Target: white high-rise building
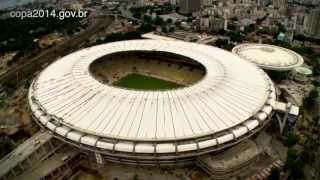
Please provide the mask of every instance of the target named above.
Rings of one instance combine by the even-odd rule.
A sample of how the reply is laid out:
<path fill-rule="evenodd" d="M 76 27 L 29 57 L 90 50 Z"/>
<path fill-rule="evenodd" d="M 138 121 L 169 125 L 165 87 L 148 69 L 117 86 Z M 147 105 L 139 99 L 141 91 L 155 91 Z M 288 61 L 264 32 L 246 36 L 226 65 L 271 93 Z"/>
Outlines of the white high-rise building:
<path fill-rule="evenodd" d="M 179 4 L 179 0 L 170 0 L 170 4 L 173 6 L 177 6 Z"/>
<path fill-rule="evenodd" d="M 316 37 L 320 37 L 320 8 L 312 10 L 311 10 L 310 14 L 307 17 L 306 24 L 305 28 L 306 26 L 305 34 L 309 36 Z"/>
<path fill-rule="evenodd" d="M 201 1 L 199 0 L 180 0 L 179 2 L 180 12 L 184 14 L 187 14 L 195 12 L 200 11 L 201 7 Z"/>
<path fill-rule="evenodd" d="M 217 0 L 201 0 L 201 6 L 205 7 L 212 6 L 214 5 Z"/>

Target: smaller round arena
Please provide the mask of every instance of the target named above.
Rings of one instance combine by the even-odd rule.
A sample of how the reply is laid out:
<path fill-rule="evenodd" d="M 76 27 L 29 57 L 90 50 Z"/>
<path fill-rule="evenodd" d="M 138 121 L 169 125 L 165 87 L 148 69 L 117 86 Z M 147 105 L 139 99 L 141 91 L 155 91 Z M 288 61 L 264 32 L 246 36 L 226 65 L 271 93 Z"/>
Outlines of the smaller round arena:
<path fill-rule="evenodd" d="M 247 44 L 242 44 L 235 46 L 232 50 L 232 52 L 236 54 L 240 57 L 251 62 L 264 69 L 270 70 L 281 71 L 288 71 L 293 69 L 302 65 L 304 61 L 302 57 L 298 54 L 291 50 L 284 48 L 272 45 L 267 44 L 263 44 L 245 43 Z"/>

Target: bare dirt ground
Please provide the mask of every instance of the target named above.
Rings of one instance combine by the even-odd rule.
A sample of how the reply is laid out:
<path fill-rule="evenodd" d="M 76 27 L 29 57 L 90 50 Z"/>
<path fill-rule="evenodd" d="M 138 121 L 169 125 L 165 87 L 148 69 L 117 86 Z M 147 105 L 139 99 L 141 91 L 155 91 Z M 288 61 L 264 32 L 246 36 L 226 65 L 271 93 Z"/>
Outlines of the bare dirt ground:
<path fill-rule="evenodd" d="M 185 167 L 159 168 L 161 167 L 148 167 L 140 166 L 124 165 L 112 163 L 107 163 L 102 167 L 97 166 L 93 163 L 85 162 L 83 166 L 85 166 L 74 180 L 152 180 L 209 180 L 209 177 L 202 171 L 195 166 Z M 90 170 L 88 169 L 86 167 L 90 167 Z M 92 171 L 93 168 L 96 171 Z"/>

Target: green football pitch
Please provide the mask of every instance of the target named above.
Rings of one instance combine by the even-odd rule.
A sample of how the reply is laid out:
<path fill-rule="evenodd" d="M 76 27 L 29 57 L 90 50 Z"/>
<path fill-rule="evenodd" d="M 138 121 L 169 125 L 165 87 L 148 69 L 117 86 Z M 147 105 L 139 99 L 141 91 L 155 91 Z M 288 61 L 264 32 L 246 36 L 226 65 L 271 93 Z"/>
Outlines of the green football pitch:
<path fill-rule="evenodd" d="M 113 83 L 114 87 L 115 86 L 132 89 L 145 90 L 165 90 L 172 89 L 180 87 L 184 87 L 183 86 L 172 82 L 167 81 L 152 77 L 142 75 L 133 73 L 135 74 L 130 74 Z"/>

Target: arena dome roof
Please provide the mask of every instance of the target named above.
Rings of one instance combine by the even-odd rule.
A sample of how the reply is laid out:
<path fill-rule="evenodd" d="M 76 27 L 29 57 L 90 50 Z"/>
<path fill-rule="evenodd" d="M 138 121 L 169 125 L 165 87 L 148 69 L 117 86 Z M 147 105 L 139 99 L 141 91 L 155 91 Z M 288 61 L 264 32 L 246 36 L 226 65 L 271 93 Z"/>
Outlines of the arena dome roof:
<path fill-rule="evenodd" d="M 234 141 L 240 140 L 242 136 L 248 135 L 266 121 L 272 110 L 276 99 L 274 87 L 271 81 L 263 70 L 231 53 L 215 47 L 191 43 L 176 41 L 146 40 L 130 40 L 100 45 L 78 51 L 62 58 L 53 63 L 40 73 L 32 83 L 29 93 L 29 103 L 37 122 L 58 136 L 65 138 L 69 141 L 79 143 L 94 148 L 119 152 L 153 154 L 187 152 L 210 148 Z M 125 51 L 143 51 L 154 52 L 158 51 L 172 53 L 188 57 L 202 64 L 206 70 L 205 76 L 198 82 L 187 87 L 170 90 L 158 91 L 145 91 L 119 88 L 101 83 L 92 76 L 89 71 L 90 64 L 100 57 L 113 53 Z"/>
<path fill-rule="evenodd" d="M 302 65 L 304 61 L 302 57 L 298 54 L 291 50 L 273 45 L 263 44 L 245 43 L 247 44 L 242 44 L 238 45 L 233 48 L 232 52 L 236 54 L 242 58 L 256 64 L 262 68 L 265 69 L 281 71 L 286 71 Z"/>

